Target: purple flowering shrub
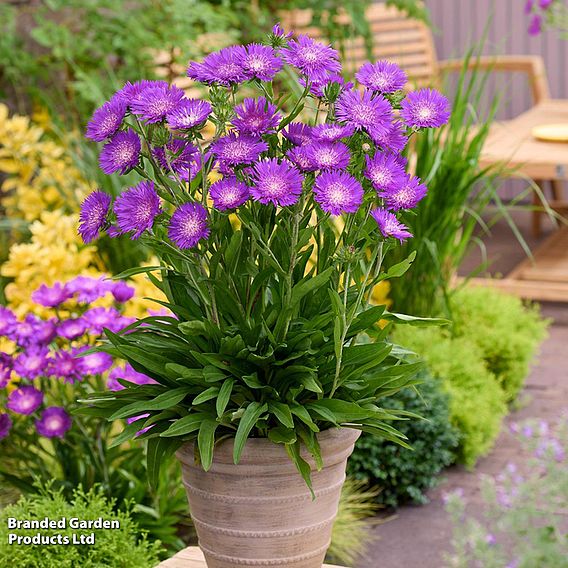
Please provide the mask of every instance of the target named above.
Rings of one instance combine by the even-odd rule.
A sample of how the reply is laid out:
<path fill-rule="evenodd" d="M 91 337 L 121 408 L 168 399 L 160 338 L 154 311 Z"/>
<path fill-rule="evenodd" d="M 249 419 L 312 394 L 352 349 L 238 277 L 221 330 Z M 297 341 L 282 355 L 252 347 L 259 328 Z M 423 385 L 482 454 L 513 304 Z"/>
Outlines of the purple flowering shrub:
<path fill-rule="evenodd" d="M 568 8 L 563 0 L 526 0 L 524 11 L 529 18 L 529 23 L 527 29 L 529 35 L 534 36 L 538 36 L 546 29 L 558 29 L 565 35 L 568 30 Z"/>
<path fill-rule="evenodd" d="M 562 567 L 567 565 L 568 553 L 568 535 L 565 515 L 568 505 L 568 469 L 567 465 L 568 441 L 568 414 L 564 413 L 555 424 L 533 420 L 511 425 L 511 431 L 515 434 L 528 458 L 521 467 L 510 462 L 496 478 L 486 477 L 482 482 L 483 508 L 481 515 L 469 516 L 462 489 L 445 495 L 446 507 L 454 523 L 451 555 L 447 555 L 448 566 L 459 567 L 481 566 L 489 568 L 533 568 L 539 566 Z"/>
<path fill-rule="evenodd" d="M 53 314 L 42 318 L 30 313 L 20 320 L 7 308 L 0 306 L 0 337 L 13 348 L 0 354 L 0 444 L 7 455 L 25 463 L 15 469 L 31 480 L 31 471 L 39 472 L 44 468 L 48 479 L 55 476 L 54 467 L 64 471 L 69 464 L 60 462 L 62 448 L 71 447 L 78 436 L 84 436 L 91 426 L 86 418 L 76 419 L 71 416 L 78 405 L 77 400 L 105 387 L 114 390 L 122 388 L 117 379 L 122 379 L 141 384 L 153 381 L 128 366 L 117 366 L 109 353 L 84 353 L 97 342 L 105 328 L 118 332 L 134 321 L 122 315 L 122 307 L 134 295 L 134 290 L 124 282 L 79 276 L 63 284 L 58 282 L 50 287 L 43 285 L 31 295 L 35 303 L 51 310 Z M 10 457 L 0 464 L 0 475 L 16 475 Z M 113 296 L 113 306 L 106 308 L 91 305 L 103 296 Z M 98 437 L 94 434 L 89 443 Z"/>
<path fill-rule="evenodd" d="M 95 394 L 91 404 L 110 420 L 139 417 L 139 424 L 130 424 L 122 435 L 125 440 L 143 426 L 150 450 L 147 455 L 158 463 L 185 441 L 196 439 L 203 468 L 210 468 L 215 439 L 234 436 L 234 458 L 237 463 L 248 436 L 261 436 L 283 445 L 308 483 L 309 471 L 298 450 L 303 443 L 320 462 L 316 432 L 343 424 L 404 444 L 403 437 L 387 422 L 401 415 L 379 407 L 380 398 L 412 383 L 417 368 L 386 340 L 388 331 L 376 328 L 379 319 L 426 323 L 416 318 L 388 313 L 384 306 L 370 306 L 371 289 L 383 279 L 402 276 L 413 260 L 412 256 L 385 271 L 380 267 L 391 249 L 412 236 L 398 216 L 413 209 L 426 195 L 426 184 L 408 172 L 401 152 L 414 132 L 443 125 L 449 118 L 449 103 L 443 95 L 429 88 L 405 95 L 406 75 L 397 65 L 383 61 L 363 65 L 353 82 L 344 80 L 337 50 L 303 35 L 293 39 L 276 25 L 267 44 L 229 46 L 189 65 L 187 75 L 209 88 L 208 100 L 190 100 L 176 87 L 153 81 L 129 82 L 92 116 L 86 136 L 103 143 L 99 163 L 105 173 L 136 171 L 144 180 L 126 189 L 113 201 L 104 191 L 93 192 L 83 203 L 79 231 L 86 243 L 105 233 L 139 239 L 161 258 L 161 275 L 150 279 L 168 297 L 164 304 L 176 317 L 148 317 L 132 325 L 127 334 L 107 332 L 108 342 L 100 349 L 122 356 L 138 371 L 155 379 L 157 386 L 129 386 L 116 394 Z M 281 72 L 297 73 L 301 96 L 278 91 Z M 205 140 L 202 130 L 208 120 L 216 128 L 212 139 Z"/>

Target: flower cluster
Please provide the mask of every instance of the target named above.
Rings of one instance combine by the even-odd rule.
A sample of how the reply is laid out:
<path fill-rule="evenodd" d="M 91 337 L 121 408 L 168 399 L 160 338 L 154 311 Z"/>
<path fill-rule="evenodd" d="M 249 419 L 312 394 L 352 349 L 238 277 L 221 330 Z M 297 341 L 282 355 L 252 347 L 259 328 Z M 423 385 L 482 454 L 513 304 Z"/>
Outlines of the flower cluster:
<path fill-rule="evenodd" d="M 410 135 L 421 129 L 439 127 L 449 119 L 449 100 L 431 88 L 405 94 L 407 75 L 396 64 L 386 61 L 364 64 L 355 75 L 358 85 L 343 80 L 338 51 L 303 34 L 294 40 L 275 25 L 268 44 L 232 45 L 188 65 L 187 76 L 210 87 L 210 100 L 190 99 L 179 89 L 160 80 L 128 83 L 95 112 L 87 127 L 87 137 L 104 145 L 100 154 L 100 167 L 107 174 L 137 171 L 144 179 L 126 190 L 113 202 L 111 196 L 99 190 L 90 194 L 82 205 L 79 232 L 87 244 L 106 231 L 111 237 L 125 233 L 133 239 L 143 237 L 179 250 L 204 247 L 216 220 L 227 214 L 260 205 L 281 208 L 312 203 L 326 216 L 355 215 L 374 220 L 382 238 L 406 239 L 412 235 L 399 218 L 399 213 L 414 208 L 427 192 L 421 180 L 406 172 L 406 160 L 401 156 Z M 296 72 L 304 93 L 286 115 L 271 83 L 286 64 Z M 245 98 L 235 105 L 240 84 L 258 89 L 260 96 Z M 208 121 L 217 127 L 212 141 L 207 145 L 201 132 Z M 309 98 L 318 109 L 317 115 L 300 114 Z M 212 171 L 223 176 L 212 183 Z"/>
<path fill-rule="evenodd" d="M 520 443 L 523 455 L 523 463 L 508 463 L 496 477 L 483 476 L 481 487 L 482 506 L 474 518 L 468 516 L 463 490 L 458 489 L 445 496 L 446 509 L 452 517 L 454 530 L 451 555 L 447 555 L 448 566 L 502 566 L 508 568 L 519 568 L 537 566 L 559 566 L 564 565 L 567 553 L 563 512 L 566 506 L 566 485 L 568 481 L 568 469 L 566 465 L 566 453 L 568 449 L 568 416 L 565 412 L 553 422 L 541 420 L 529 420 L 520 424 L 512 422 L 510 429 Z"/>
<path fill-rule="evenodd" d="M 552 11 L 554 4 L 563 5 L 557 0 L 527 0 L 525 4 L 525 14 L 530 16 L 529 24 L 527 30 L 530 36 L 537 36 L 542 32 L 545 20 L 553 18 Z"/>
<path fill-rule="evenodd" d="M 89 380 L 108 374 L 107 388 L 114 390 L 121 388 L 118 378 L 141 384 L 152 382 L 149 378 L 136 372 L 131 366 L 113 368 L 113 358 L 105 353 L 84 353 L 102 336 L 104 328 L 118 333 L 135 320 L 122 314 L 124 306 L 134 296 L 134 289 L 123 281 L 113 281 L 102 278 L 79 276 L 65 283 L 57 282 L 53 286 L 41 285 L 32 295 L 32 301 L 51 311 L 51 317 L 41 318 L 31 312 L 20 319 L 8 308 L 0 306 L 0 338 L 8 348 L 0 354 L 0 399 L 3 408 L 0 412 L 0 439 L 5 438 L 13 427 L 15 418 L 34 417 L 36 434 L 49 438 L 62 438 L 72 426 L 72 419 L 65 405 L 66 397 L 57 396 L 58 391 L 65 391 L 67 385 L 86 386 Z M 112 307 L 99 307 L 91 305 L 106 296 L 111 296 Z M 62 312 L 71 313 L 70 317 L 62 317 Z"/>

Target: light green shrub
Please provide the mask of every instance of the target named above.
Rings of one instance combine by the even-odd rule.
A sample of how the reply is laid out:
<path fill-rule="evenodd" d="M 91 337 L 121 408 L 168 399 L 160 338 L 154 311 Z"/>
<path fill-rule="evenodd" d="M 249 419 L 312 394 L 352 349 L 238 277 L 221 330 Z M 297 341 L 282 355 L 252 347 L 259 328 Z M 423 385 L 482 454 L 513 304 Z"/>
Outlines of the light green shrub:
<path fill-rule="evenodd" d="M 490 288 L 478 288 L 468 287 L 458 291 L 452 299 L 454 327 L 453 331 L 454 335 L 467 337 L 480 348 L 487 367 L 496 376 L 504 391 L 507 402 L 514 400 L 521 389 L 529 371 L 529 367 L 541 342 L 545 338 L 548 322 L 541 317 L 537 306 L 525 304 L 518 298 Z"/>
<path fill-rule="evenodd" d="M 348 477 L 342 489 L 337 516 L 334 523 L 331 542 L 326 559 L 330 562 L 348 566 L 353 566 L 356 562 L 366 551 L 368 545 L 373 539 L 371 532 L 373 522 L 371 518 L 375 516 L 379 507 L 376 500 L 379 489 L 370 488 L 363 482 Z"/>
<path fill-rule="evenodd" d="M 394 341 L 414 351 L 425 360 L 433 376 L 441 380 L 445 391 L 449 393 L 451 421 L 459 430 L 461 434 L 459 446 L 456 453 L 457 460 L 469 467 L 473 466 L 478 458 L 490 450 L 500 430 L 502 420 L 507 411 L 504 393 L 494 374 L 488 370 L 483 359 L 483 353 L 477 345 L 466 337 L 451 337 L 448 331 L 442 328 L 419 328 L 408 326 L 401 326 L 394 331 Z"/>
<path fill-rule="evenodd" d="M 111 503 L 93 488 L 87 493 L 77 489 L 71 502 L 66 501 L 61 492 L 48 489 L 39 494 L 22 497 L 17 503 L 8 506 L 0 511 L 0 567 L 16 566 L 20 568 L 153 568 L 158 562 L 159 542 L 149 543 L 126 511 L 115 512 Z M 41 535 L 54 535 L 58 533 L 71 538 L 72 534 L 95 534 L 95 544 L 69 545 L 53 544 L 41 545 L 9 543 L 8 537 L 9 533 L 24 536 L 34 536 L 38 530 L 8 529 L 8 517 L 21 520 L 42 519 L 46 517 L 51 520 L 67 519 L 67 529 L 39 529 Z M 69 519 L 94 520 L 100 518 L 104 520 L 117 520 L 121 527 L 117 529 L 98 529 L 74 530 L 68 526 Z"/>

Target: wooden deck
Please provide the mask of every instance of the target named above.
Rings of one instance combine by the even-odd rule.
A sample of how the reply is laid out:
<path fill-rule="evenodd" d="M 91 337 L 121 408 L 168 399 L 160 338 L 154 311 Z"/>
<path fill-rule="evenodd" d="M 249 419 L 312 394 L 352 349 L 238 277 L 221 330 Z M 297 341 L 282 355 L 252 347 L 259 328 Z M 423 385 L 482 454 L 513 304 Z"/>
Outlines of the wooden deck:
<path fill-rule="evenodd" d="M 189 547 L 181 551 L 171 558 L 160 563 L 156 568 L 206 568 L 205 560 L 202 551 L 197 547 Z M 334 566 L 326 564 L 321 567 L 324 568 L 346 568 L 344 567 Z"/>
<path fill-rule="evenodd" d="M 520 263 L 504 278 L 472 278 L 469 283 L 478 286 L 491 286 L 526 299 L 538 301 L 561 302 L 568 302 L 568 227 L 563 227 L 551 235 L 535 250 L 533 259 L 527 258 Z"/>

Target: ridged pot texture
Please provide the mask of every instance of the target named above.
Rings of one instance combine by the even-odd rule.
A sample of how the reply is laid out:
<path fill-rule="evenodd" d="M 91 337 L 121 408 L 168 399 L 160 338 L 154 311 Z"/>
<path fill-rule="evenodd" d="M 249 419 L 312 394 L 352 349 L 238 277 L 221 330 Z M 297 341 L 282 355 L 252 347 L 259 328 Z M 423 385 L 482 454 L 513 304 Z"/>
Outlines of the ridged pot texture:
<path fill-rule="evenodd" d="M 313 501 L 309 490 L 282 446 L 265 439 L 248 439 L 239 464 L 233 464 L 233 440 L 226 440 L 216 447 L 212 467 L 207 473 L 195 462 L 193 444 L 184 445 L 176 454 L 182 465 L 182 475 L 199 541 L 209 568 L 260 567 L 321 568 L 331 537 L 331 533 L 345 476 L 346 462 L 360 433 L 355 429 L 335 428 L 318 434 L 324 467 L 318 473 L 311 457 L 304 450 L 302 455 L 312 467 L 312 481 L 316 497 Z"/>

